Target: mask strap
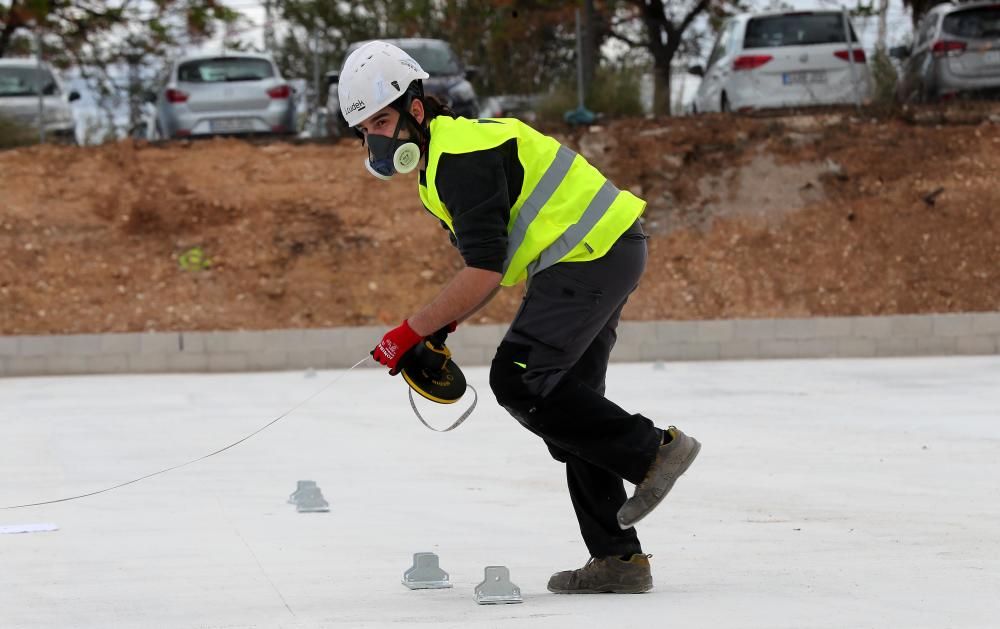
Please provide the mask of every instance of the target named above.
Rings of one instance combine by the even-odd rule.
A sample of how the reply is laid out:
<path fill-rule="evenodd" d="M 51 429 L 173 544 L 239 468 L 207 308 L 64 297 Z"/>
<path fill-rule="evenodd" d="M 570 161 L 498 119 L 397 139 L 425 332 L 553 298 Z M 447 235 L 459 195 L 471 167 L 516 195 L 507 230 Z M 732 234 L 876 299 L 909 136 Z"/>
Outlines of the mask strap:
<path fill-rule="evenodd" d="M 398 135 L 400 130 L 403 123 L 403 116 L 404 111 L 401 111 L 397 119 L 397 124 L 391 137 L 391 140 L 394 145 L 398 140 Z M 364 141 L 369 154 L 369 160 L 374 157 L 371 152 L 371 148 L 366 139 L 363 138 L 363 142 Z M 407 98 L 408 102 L 411 98 Z M 373 169 L 369 168 L 369 172 Z M 391 155 L 388 157 L 391 159 Z"/>

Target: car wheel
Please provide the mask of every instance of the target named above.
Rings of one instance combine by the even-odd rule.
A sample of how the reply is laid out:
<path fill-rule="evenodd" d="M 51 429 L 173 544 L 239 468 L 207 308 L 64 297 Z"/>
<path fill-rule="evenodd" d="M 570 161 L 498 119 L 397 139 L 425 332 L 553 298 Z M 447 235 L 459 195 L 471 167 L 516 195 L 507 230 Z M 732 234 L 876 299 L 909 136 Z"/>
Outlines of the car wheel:
<path fill-rule="evenodd" d="M 721 97 L 720 108 L 721 113 L 731 113 L 731 107 L 727 97 L 724 92 Z"/>

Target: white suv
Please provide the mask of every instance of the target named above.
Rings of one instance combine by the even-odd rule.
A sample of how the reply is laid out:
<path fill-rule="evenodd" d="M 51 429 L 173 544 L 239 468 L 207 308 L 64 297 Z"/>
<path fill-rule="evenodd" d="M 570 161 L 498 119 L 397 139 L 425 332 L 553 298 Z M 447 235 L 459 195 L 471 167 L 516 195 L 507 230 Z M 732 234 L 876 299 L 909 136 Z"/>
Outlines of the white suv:
<path fill-rule="evenodd" d="M 703 77 L 693 103 L 696 112 L 723 111 L 747 111 L 757 109 L 855 103 L 857 98 L 864 102 L 870 98 L 871 84 L 865 53 L 851 25 L 839 11 L 798 11 L 791 12 L 738 15 L 725 22 L 705 67 L 696 66 L 690 69 L 691 73 Z"/>

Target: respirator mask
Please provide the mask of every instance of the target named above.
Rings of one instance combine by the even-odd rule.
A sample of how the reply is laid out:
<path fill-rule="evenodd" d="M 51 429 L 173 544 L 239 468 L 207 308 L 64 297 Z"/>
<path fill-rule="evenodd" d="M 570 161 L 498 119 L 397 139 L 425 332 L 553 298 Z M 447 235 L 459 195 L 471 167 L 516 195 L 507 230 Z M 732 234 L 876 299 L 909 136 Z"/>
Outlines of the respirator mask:
<path fill-rule="evenodd" d="M 374 176 L 382 180 L 390 180 L 395 173 L 409 173 L 417 167 L 421 157 L 421 150 L 419 144 L 425 137 L 424 131 L 408 111 L 412 98 L 405 98 L 405 106 L 401 108 L 396 127 L 391 137 L 368 133 L 364 139 L 369 156 L 365 161 L 366 168 Z M 410 132 L 410 138 L 401 139 L 398 137 L 404 123 Z"/>

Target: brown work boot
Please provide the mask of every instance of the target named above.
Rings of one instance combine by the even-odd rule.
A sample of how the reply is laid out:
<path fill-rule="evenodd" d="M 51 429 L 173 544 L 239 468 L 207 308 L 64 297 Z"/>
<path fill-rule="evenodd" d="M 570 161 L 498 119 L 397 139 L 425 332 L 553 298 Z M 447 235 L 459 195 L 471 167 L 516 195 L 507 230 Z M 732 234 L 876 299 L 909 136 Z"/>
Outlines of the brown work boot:
<path fill-rule="evenodd" d="M 677 480 L 688 468 L 697 456 L 701 447 L 698 441 L 688 436 L 672 425 L 666 432 L 672 438 L 669 442 L 660 446 L 656 457 L 644 479 L 636 488 L 632 497 L 627 500 L 619 510 L 617 514 L 619 525 L 623 530 L 631 527 L 652 511 L 664 498 Z"/>
<path fill-rule="evenodd" d="M 564 594 L 607 593 L 641 593 L 652 589 L 652 580 L 648 555 L 634 553 L 627 562 L 619 557 L 591 558 L 583 568 L 554 574 L 550 579 L 547 587 L 550 592 Z"/>

